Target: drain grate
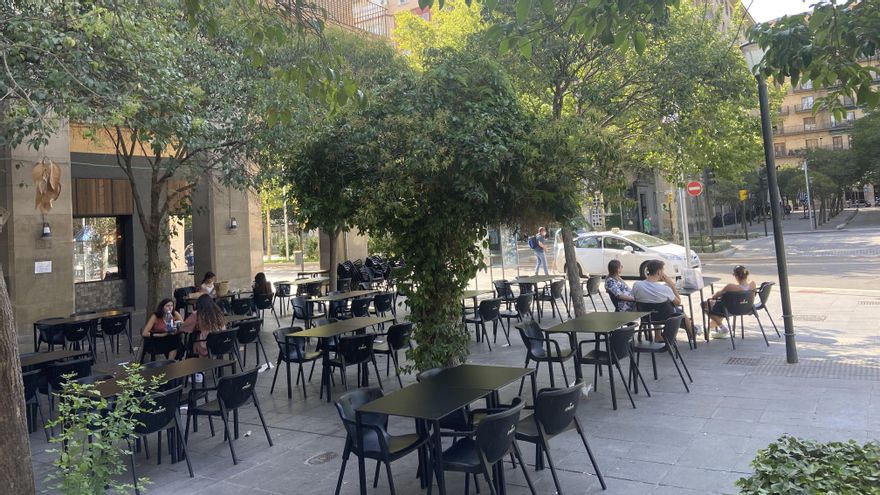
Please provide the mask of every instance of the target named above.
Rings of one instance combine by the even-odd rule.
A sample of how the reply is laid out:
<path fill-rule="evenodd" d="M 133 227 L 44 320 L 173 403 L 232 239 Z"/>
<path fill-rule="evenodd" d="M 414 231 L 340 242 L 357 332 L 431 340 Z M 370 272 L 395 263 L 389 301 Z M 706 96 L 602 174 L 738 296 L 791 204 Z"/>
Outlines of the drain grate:
<path fill-rule="evenodd" d="M 880 380 L 880 360 L 874 359 L 830 359 L 814 358 L 800 359 L 798 364 L 792 365 L 787 364 L 784 357 L 768 357 L 762 359 L 761 363 L 752 370 L 751 375 L 791 377 L 798 378 L 818 378 L 864 380 Z"/>
<path fill-rule="evenodd" d="M 793 315 L 793 320 L 804 321 L 817 322 L 821 322 L 826 320 L 827 316 L 826 314 L 797 314 Z"/>
<path fill-rule="evenodd" d="M 731 357 L 724 363 L 728 365 L 753 366 L 759 366 L 762 362 L 762 358 L 751 358 L 735 357 Z"/>
<path fill-rule="evenodd" d="M 880 300 L 861 300 L 863 301 L 858 301 L 858 305 L 872 306 L 879 305 L 880 305 Z"/>
<path fill-rule="evenodd" d="M 339 456 L 334 452 L 323 452 L 309 458 L 305 462 L 305 464 L 315 466 L 323 464 Z"/>

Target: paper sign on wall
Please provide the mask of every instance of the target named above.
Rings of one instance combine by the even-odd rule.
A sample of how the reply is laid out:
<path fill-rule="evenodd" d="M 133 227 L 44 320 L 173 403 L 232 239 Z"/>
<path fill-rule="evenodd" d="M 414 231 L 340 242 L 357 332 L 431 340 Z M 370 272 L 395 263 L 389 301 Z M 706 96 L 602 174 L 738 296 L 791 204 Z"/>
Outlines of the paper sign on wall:
<path fill-rule="evenodd" d="M 35 261 L 35 274 L 43 274 L 52 272 L 52 261 Z"/>

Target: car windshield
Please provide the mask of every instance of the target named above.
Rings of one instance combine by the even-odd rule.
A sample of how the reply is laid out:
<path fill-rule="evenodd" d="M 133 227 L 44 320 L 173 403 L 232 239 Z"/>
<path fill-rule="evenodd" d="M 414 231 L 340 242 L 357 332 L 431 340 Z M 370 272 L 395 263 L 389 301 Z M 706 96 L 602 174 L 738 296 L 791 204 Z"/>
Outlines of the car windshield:
<path fill-rule="evenodd" d="M 624 237 L 632 241 L 642 245 L 646 247 L 656 247 L 668 244 L 668 242 L 662 239 L 653 236 L 638 232 L 634 232 L 627 234 L 623 234 L 623 238 Z"/>

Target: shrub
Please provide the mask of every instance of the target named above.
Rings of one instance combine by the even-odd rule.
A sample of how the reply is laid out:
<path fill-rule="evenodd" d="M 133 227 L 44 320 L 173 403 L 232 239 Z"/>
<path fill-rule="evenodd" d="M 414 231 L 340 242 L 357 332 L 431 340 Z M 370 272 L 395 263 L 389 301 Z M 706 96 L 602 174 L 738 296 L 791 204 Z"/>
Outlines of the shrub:
<path fill-rule="evenodd" d="M 814 494 L 818 493 L 859 495 L 880 494 L 880 444 L 873 441 L 861 445 L 854 441 L 822 443 L 785 435 L 758 452 L 751 464 L 755 470 L 754 475 L 739 479 L 735 484 L 741 488 L 741 493 L 750 495 L 789 494 Z"/>

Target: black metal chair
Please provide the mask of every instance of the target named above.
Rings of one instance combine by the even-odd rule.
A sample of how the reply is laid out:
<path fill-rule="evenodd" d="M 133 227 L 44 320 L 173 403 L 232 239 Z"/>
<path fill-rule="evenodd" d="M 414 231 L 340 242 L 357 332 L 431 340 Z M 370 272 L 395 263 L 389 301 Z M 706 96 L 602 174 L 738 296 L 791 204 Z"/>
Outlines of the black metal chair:
<path fill-rule="evenodd" d="M 297 385 L 302 381 L 303 395 L 304 400 L 307 396 L 306 389 L 306 379 L 303 370 L 304 363 L 312 362 L 312 371 L 314 368 L 315 362 L 323 356 L 322 351 L 310 352 L 306 351 L 306 339 L 302 337 L 286 337 L 287 334 L 302 331 L 302 327 L 289 327 L 279 329 L 273 332 L 273 336 L 278 346 L 279 352 L 272 383 L 270 390 L 270 396 L 273 392 L 282 360 L 286 366 L 288 398 L 292 398 L 292 391 L 290 369 L 291 364 L 299 364 L 299 368 L 297 374 Z"/>
<path fill-rule="evenodd" d="M 155 361 L 157 355 L 164 355 L 167 359 L 172 351 L 180 351 L 182 347 L 182 334 L 178 333 L 172 335 L 156 336 L 144 337 L 142 343 L 142 348 L 139 362 L 143 365 L 147 354 L 151 355 L 151 361 Z"/>
<path fill-rule="evenodd" d="M 519 421 L 516 431 L 516 439 L 534 444 L 538 447 L 538 456 L 546 456 L 556 488 L 556 493 L 563 494 L 554 463 L 550 454 L 549 440 L 558 435 L 573 428 L 577 431 L 580 436 L 598 479 L 603 489 L 608 489 L 585 435 L 584 430 L 577 416 L 577 410 L 581 400 L 581 390 L 584 386 L 583 382 L 579 382 L 571 387 L 558 389 L 543 389 L 538 392 L 534 406 L 534 414 Z M 539 459 L 538 465 L 542 464 Z"/>
<path fill-rule="evenodd" d="M 477 341 L 479 341 L 481 336 L 485 341 L 491 353 L 492 348 L 489 342 L 486 324 L 490 321 L 493 325 L 493 335 L 497 343 L 497 330 L 500 317 L 500 313 L 501 299 L 496 298 L 494 299 L 487 299 L 480 301 L 476 312 L 472 317 L 463 319 L 465 324 L 471 323 L 475 325 L 476 331 Z M 509 336 L 505 330 L 505 334 L 509 346 Z M 503 331 L 506 329 L 502 326 Z"/>
<path fill-rule="evenodd" d="M 775 284 L 774 282 L 764 282 L 757 288 L 757 294 L 759 301 L 754 305 L 755 313 L 763 309 L 766 313 L 768 318 L 771 322 L 778 337 L 781 337 L 780 333 L 767 307 L 767 302 L 769 299 L 772 288 Z"/>
<path fill-rule="evenodd" d="M 628 378 L 624 377 L 619 361 L 624 358 L 630 358 L 630 368 L 628 372 L 628 377 L 635 373 L 641 378 L 638 368 L 633 366 L 632 343 L 636 328 L 636 324 L 617 329 L 608 336 L 609 340 L 610 352 L 596 348 L 584 352 L 583 345 L 590 342 L 581 342 L 579 364 L 594 365 L 594 390 L 597 386 L 599 366 L 608 366 L 608 375 L 612 394 L 614 410 L 617 406 L 616 402 L 615 387 L 612 366 L 617 370 L 633 408 L 636 408 L 635 404 L 629 389 Z M 646 392 L 650 395 L 645 385 Z"/>
<path fill-rule="evenodd" d="M 350 278 L 338 278 L 337 281 L 337 292 L 343 293 L 350 292 L 352 279 Z"/>
<path fill-rule="evenodd" d="M 667 319 L 673 316 L 682 316 L 680 325 L 684 327 L 682 307 L 676 308 L 670 301 L 659 303 L 652 303 L 636 302 L 636 307 L 638 311 L 651 313 L 642 318 L 642 324 L 639 332 L 646 335 L 653 331 L 662 331 L 666 324 Z M 687 334 L 689 348 L 696 348 L 696 331 L 693 335 Z"/>
<path fill-rule="evenodd" d="M 109 338 L 113 350 L 115 344 L 115 351 L 118 355 L 119 349 L 119 342 L 121 333 L 125 335 L 129 344 L 129 351 L 132 352 L 133 348 L 129 329 L 131 318 L 131 314 L 124 314 L 116 316 L 101 318 L 99 326 L 99 332 L 96 332 L 95 338 L 101 338 L 104 346 L 105 354 L 109 359 L 105 338 Z"/>
<path fill-rule="evenodd" d="M 538 309 L 539 321 L 543 313 L 543 302 L 550 302 L 553 317 L 555 318 L 557 311 L 559 314 L 560 320 L 564 322 L 564 319 L 558 305 L 557 300 L 561 300 L 570 319 L 571 316 L 569 306 L 564 294 L 565 284 L 565 280 L 559 280 L 551 283 L 548 290 L 546 287 L 542 292 L 537 295 L 536 299 L 538 303 Z"/>
<path fill-rule="evenodd" d="M 369 308 L 371 301 L 372 303 L 373 298 L 369 297 L 362 297 L 351 300 L 350 307 L 350 315 L 353 317 L 365 317 L 369 316 Z"/>
<path fill-rule="evenodd" d="M 237 315 L 249 315 L 255 305 L 253 297 L 238 297 L 240 298 L 235 298 L 230 302 L 230 306 L 232 314 Z"/>
<path fill-rule="evenodd" d="M 462 472 L 468 474 L 482 474 L 489 485 L 490 493 L 495 495 L 497 491 L 490 474 L 492 468 L 511 452 L 516 457 L 530 490 L 534 494 L 535 490 L 522 458 L 520 450 L 516 442 L 516 427 L 520 420 L 520 415 L 524 405 L 519 398 L 515 398 L 510 408 L 501 410 L 489 410 L 477 425 L 473 434 L 457 440 L 443 452 L 442 465 L 438 468 L 445 471 Z M 469 485 L 470 477 L 466 475 L 464 493 L 469 493 Z M 429 477 L 429 492 L 431 480 Z"/>
<path fill-rule="evenodd" d="M 327 308 L 327 318 L 344 319 L 348 318 L 347 308 L 348 304 L 348 300 L 341 300 L 337 301 L 329 301 Z M 329 291 L 328 296 L 343 294 L 342 291 L 337 290 L 335 291 Z"/>
<path fill-rule="evenodd" d="M 236 361 L 241 369 L 241 359 L 238 351 L 237 332 L 237 328 L 228 329 L 209 333 L 206 338 L 206 346 L 210 357 L 218 359 L 228 358 Z M 235 367 L 233 363 L 233 373 L 235 373 Z M 223 372 L 221 367 L 218 371 Z"/>
<path fill-rule="evenodd" d="M 602 277 L 597 275 L 595 276 L 590 276 L 586 282 L 586 294 L 589 298 L 595 311 L 598 311 L 597 306 L 594 299 L 594 295 L 599 298 L 605 308 L 605 312 L 609 311 L 607 304 L 601 294 L 602 282 Z"/>
<path fill-rule="evenodd" d="M 506 308 L 510 309 L 510 305 L 516 301 L 516 296 L 512 289 L 512 285 L 507 279 L 502 279 L 493 281 L 493 284 L 495 292 L 495 297 L 501 299 Z"/>
<path fill-rule="evenodd" d="M 385 464 L 391 494 L 396 495 L 390 464 L 421 448 L 429 440 L 425 429 L 419 428 L 415 434 L 391 435 L 387 432 L 388 420 L 386 415 L 368 414 L 361 415 L 362 434 L 358 443 L 356 409 L 383 396 L 382 390 L 378 388 L 362 388 L 345 393 L 334 404 L 347 432 L 340 471 L 335 492 L 336 495 L 340 493 L 347 463 L 351 454 L 366 459 L 372 459 L 377 461 L 374 483 L 374 489 L 377 485 L 380 466 Z"/>
<path fill-rule="evenodd" d="M 383 293 L 375 294 L 373 297 L 373 308 L 372 313 L 378 316 L 385 316 L 389 313 L 393 313 L 393 293 L 389 292 L 385 292 Z"/>
<path fill-rule="evenodd" d="M 237 332 L 236 337 L 238 344 L 244 348 L 242 359 L 242 368 L 246 367 L 247 359 L 247 349 L 249 344 L 254 344 L 258 368 L 260 364 L 260 352 L 262 349 L 267 365 L 271 363 L 260 338 L 260 334 L 263 326 L 263 320 L 255 318 L 238 322 L 236 326 Z"/>
<path fill-rule="evenodd" d="M 291 299 L 291 303 L 293 308 L 293 314 L 291 320 L 291 326 L 295 326 L 292 324 L 298 319 L 303 321 L 306 329 L 311 328 L 314 324 L 314 320 L 325 317 L 325 313 L 316 311 L 315 312 L 313 304 L 305 297 L 299 296 Z"/>
<path fill-rule="evenodd" d="M 92 344 L 93 343 L 91 338 L 94 334 L 95 325 L 98 322 L 95 320 L 65 324 L 63 328 L 64 344 L 65 348 L 80 350 L 85 348 L 85 343 L 88 343 L 90 351 L 94 359 L 96 354 Z"/>
<path fill-rule="evenodd" d="M 357 378 L 358 387 L 362 386 L 362 370 L 368 363 L 372 363 L 380 389 L 382 387 L 381 376 L 379 373 L 373 349 L 373 345 L 375 337 L 374 333 L 341 337 L 338 340 L 336 356 L 328 361 L 331 369 L 340 368 L 341 377 L 344 388 L 348 390 L 346 374 L 346 369 L 350 366 L 357 366 L 358 369 Z M 320 390 L 323 394 L 323 385 Z"/>
<path fill-rule="evenodd" d="M 63 347 L 65 342 L 63 333 L 64 325 L 62 324 L 53 324 L 52 320 L 63 320 L 63 317 L 44 319 L 42 323 L 35 323 L 34 327 L 37 333 L 38 337 L 36 342 L 35 351 L 39 352 L 41 344 L 45 342 L 47 344 L 49 351 L 53 351 L 56 345 Z"/>
<path fill-rule="evenodd" d="M 91 375 L 92 358 L 88 357 L 79 359 L 53 363 L 49 365 L 45 368 L 45 382 L 41 381 L 38 388 L 39 392 L 47 395 L 49 403 L 49 416 L 54 410 L 54 393 L 61 391 L 64 383 L 68 380 L 64 376 L 72 373 L 74 381 Z"/>
<path fill-rule="evenodd" d="M 637 341 L 632 344 L 632 351 L 636 356 L 636 368 L 638 368 L 641 354 L 646 353 L 651 355 L 654 379 L 658 379 L 656 363 L 656 354 L 663 353 L 669 354 L 687 392 L 690 391 L 681 369 L 683 367 L 690 381 L 693 382 L 692 378 L 676 344 L 676 339 L 681 323 L 682 315 L 677 315 L 667 319 L 662 332 L 664 342 Z M 681 360 L 681 366 L 677 363 Z"/>
<path fill-rule="evenodd" d="M 272 300 L 272 304 L 273 310 L 275 301 L 279 300 L 281 301 L 280 310 L 283 317 L 285 313 L 285 308 L 288 303 L 287 299 L 291 298 L 291 284 L 287 283 L 277 283 L 275 286 L 275 291 L 274 296 Z"/>
<path fill-rule="evenodd" d="M 196 404 L 195 400 L 191 400 L 187 409 L 187 419 L 184 442 L 188 441 L 189 428 L 191 417 L 195 423 L 199 415 L 211 417 L 218 416 L 222 419 L 224 426 L 224 440 L 228 441 L 234 464 L 239 464 L 234 447 L 233 439 L 229 431 L 228 418 L 229 412 L 233 412 L 234 436 L 236 440 L 239 436 L 238 409 L 252 402 L 256 409 L 269 444 L 273 446 L 272 440 L 261 410 L 256 393 L 257 369 L 252 369 L 241 373 L 218 378 L 216 387 L 203 389 L 207 391 L 216 390 L 216 399 L 200 405 Z M 212 436 L 214 434 L 212 425 Z"/>
<path fill-rule="evenodd" d="M 148 457 L 147 436 L 153 433 L 157 433 L 157 462 L 161 465 L 162 433 L 168 430 L 169 436 L 169 446 L 173 446 L 172 437 L 180 447 L 172 447 L 174 452 L 181 452 L 186 462 L 190 477 L 194 477 L 193 471 L 187 451 L 183 433 L 180 429 L 180 422 L 178 417 L 182 386 L 178 386 L 171 389 L 155 394 L 151 398 L 154 404 L 146 410 L 132 416 L 136 423 L 134 434 L 143 438 L 144 446 Z M 130 461 L 135 493 L 140 494 L 135 465 L 134 450 L 129 440 Z"/>
<path fill-rule="evenodd" d="M 473 423 L 469 407 L 459 409 L 440 419 L 439 423 L 441 430 L 448 430 L 454 433 L 441 432 L 441 436 L 449 436 L 460 437 L 461 432 L 473 432 Z M 425 370 L 416 375 L 416 380 L 418 383 L 437 375 L 445 369 L 438 367 Z"/>
<path fill-rule="evenodd" d="M 744 339 L 744 316 L 750 315 L 755 317 L 766 344 L 769 348 L 769 342 L 754 303 L 755 296 L 755 292 L 749 291 L 744 292 L 725 292 L 716 304 L 720 304 L 723 310 L 723 314 L 730 330 L 730 337 L 732 346 L 735 350 L 735 337 L 737 316 L 740 320 L 740 326 L 741 338 Z M 717 313 L 717 309 L 713 307 L 713 313 Z"/>
<path fill-rule="evenodd" d="M 508 335 L 511 327 L 511 320 L 515 319 L 519 322 L 525 321 L 526 317 L 533 318 L 533 312 L 531 306 L 533 299 L 533 295 L 528 293 L 519 295 L 515 299 L 513 310 L 500 311 L 499 316 L 502 320 L 506 321 L 506 331 Z"/>
<path fill-rule="evenodd" d="M 280 326 L 280 322 L 274 306 L 273 295 L 271 294 L 263 294 L 257 295 L 255 294 L 253 298 L 254 305 L 259 312 L 261 319 L 264 319 L 265 310 L 271 310 L 272 313 L 276 320 L 276 324 Z"/>
<path fill-rule="evenodd" d="M 187 299 L 189 296 L 198 290 L 195 286 L 188 286 L 174 289 L 173 293 L 173 297 L 175 301 L 175 311 L 182 312 L 186 316 L 189 312 L 189 305 Z"/>
<path fill-rule="evenodd" d="M 392 325 L 388 330 L 385 336 L 386 340 L 384 343 L 376 344 L 373 350 L 374 354 L 386 355 L 386 376 L 390 375 L 390 364 L 393 363 L 398 381 L 401 388 L 403 387 L 400 372 L 398 352 L 410 345 L 410 338 L 412 330 L 412 323 L 402 323 Z"/>
<path fill-rule="evenodd" d="M 47 442 L 50 439 L 48 430 L 46 428 L 46 422 L 37 393 L 42 375 L 42 369 L 22 373 L 22 377 L 24 388 L 25 405 L 28 425 L 29 427 L 28 431 L 36 431 L 35 422 L 39 414 L 40 423 L 46 436 Z"/>
<path fill-rule="evenodd" d="M 562 369 L 564 380 L 568 384 L 564 363 L 574 358 L 574 349 L 568 349 L 563 351 L 559 343 L 545 334 L 535 320 L 529 319 L 516 326 L 526 349 L 526 357 L 524 367 L 528 367 L 529 363 L 533 361 L 537 364 L 535 368 L 536 376 L 541 362 L 547 363 L 551 386 L 555 386 L 555 380 L 552 363 L 558 363 Z M 518 395 L 522 394 L 525 378 L 522 377 Z"/>

